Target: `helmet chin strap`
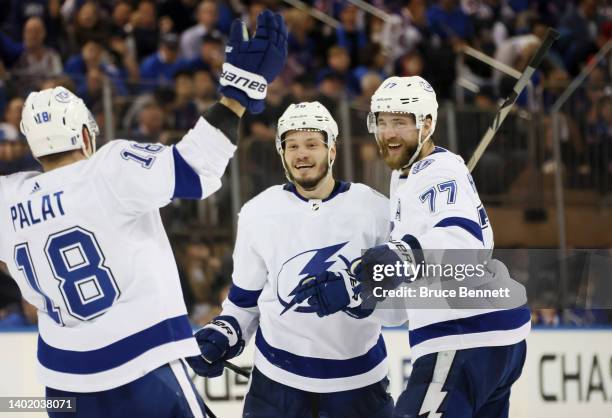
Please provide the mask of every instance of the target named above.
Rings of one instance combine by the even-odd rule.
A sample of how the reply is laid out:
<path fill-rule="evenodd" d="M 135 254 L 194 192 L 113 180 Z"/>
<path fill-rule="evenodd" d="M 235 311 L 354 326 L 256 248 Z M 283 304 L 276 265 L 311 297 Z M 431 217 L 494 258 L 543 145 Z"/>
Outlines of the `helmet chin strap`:
<path fill-rule="evenodd" d="M 422 140 L 422 132 L 423 128 L 421 128 L 420 130 L 419 128 L 418 144 L 416 149 L 412 156 L 408 162 L 408 163 L 401 167 L 400 170 L 405 170 L 411 167 L 411 166 L 415 161 L 419 155 L 422 148 L 425 143 L 430 139 L 431 135 L 431 134 L 426 137 Z"/>

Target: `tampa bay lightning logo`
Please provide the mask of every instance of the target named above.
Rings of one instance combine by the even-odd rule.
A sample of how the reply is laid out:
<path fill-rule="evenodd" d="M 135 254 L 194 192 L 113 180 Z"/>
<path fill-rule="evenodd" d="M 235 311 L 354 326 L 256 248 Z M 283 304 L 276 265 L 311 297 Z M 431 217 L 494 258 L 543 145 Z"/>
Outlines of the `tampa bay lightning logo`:
<path fill-rule="evenodd" d="M 413 174 L 417 174 L 419 172 L 423 170 L 433 163 L 435 161 L 432 159 L 426 159 L 416 163 L 413 168 Z"/>
<path fill-rule="evenodd" d="M 55 98 L 58 102 L 62 103 L 66 103 L 70 102 L 72 96 L 71 95 L 68 91 L 61 91 L 55 95 Z"/>
<path fill-rule="evenodd" d="M 290 258 L 283 263 L 277 275 L 277 297 L 279 302 L 284 308 L 283 313 L 292 308 L 296 304 L 292 301 L 294 292 L 300 285 L 309 280 L 313 280 L 320 272 L 326 271 L 335 266 L 334 270 L 349 269 L 352 263 L 338 252 L 349 243 L 345 242 L 321 248 L 309 250 L 300 253 Z M 303 313 L 312 313 L 317 311 L 309 306 L 297 306 L 293 311 Z"/>

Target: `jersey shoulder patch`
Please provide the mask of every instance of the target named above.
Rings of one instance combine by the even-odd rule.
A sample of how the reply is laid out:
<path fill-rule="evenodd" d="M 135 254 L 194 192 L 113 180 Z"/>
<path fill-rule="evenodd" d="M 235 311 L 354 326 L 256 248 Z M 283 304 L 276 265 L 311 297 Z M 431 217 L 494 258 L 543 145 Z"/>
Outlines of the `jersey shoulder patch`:
<path fill-rule="evenodd" d="M 412 175 L 416 174 L 430 166 L 435 160 L 432 158 L 428 158 L 423 160 L 422 160 L 415 163 L 412 169 Z"/>

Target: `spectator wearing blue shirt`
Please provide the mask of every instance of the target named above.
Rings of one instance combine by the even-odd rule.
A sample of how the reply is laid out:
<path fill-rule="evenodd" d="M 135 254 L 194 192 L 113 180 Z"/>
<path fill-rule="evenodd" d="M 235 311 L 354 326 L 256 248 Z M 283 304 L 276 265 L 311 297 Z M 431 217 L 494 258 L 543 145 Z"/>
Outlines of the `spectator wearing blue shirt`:
<path fill-rule="evenodd" d="M 427 11 L 427 15 L 431 32 L 437 35 L 444 40 L 451 38 L 460 38 L 464 40 L 470 39 L 473 35 L 474 30 L 473 25 L 470 19 L 457 4 L 457 0 L 438 0 L 437 4 L 431 6 Z"/>
<path fill-rule="evenodd" d="M 172 83 L 174 74 L 186 63 L 178 58 L 179 48 L 179 39 L 177 35 L 172 33 L 162 35 L 159 46 L 158 51 L 144 59 L 140 66 L 140 73 L 142 84 L 142 90 L 153 90 L 157 84 L 166 85 Z"/>
<path fill-rule="evenodd" d="M 77 85 L 77 89 L 81 89 L 82 84 L 85 83 L 86 76 L 89 69 L 98 69 L 111 80 L 116 95 L 123 96 L 127 94 L 127 89 L 125 85 L 125 72 L 108 62 L 106 55 L 107 53 L 101 45 L 94 41 L 89 41 L 83 45 L 80 53 L 72 56 L 68 59 L 64 67 L 64 73 L 70 76 Z"/>

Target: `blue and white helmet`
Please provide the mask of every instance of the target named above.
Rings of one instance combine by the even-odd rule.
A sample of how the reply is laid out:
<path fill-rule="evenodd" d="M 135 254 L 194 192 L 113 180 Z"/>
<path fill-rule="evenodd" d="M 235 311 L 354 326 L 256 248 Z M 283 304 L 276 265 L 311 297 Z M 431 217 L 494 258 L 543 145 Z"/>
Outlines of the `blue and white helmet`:
<path fill-rule="evenodd" d="M 26 138 L 34 157 L 38 158 L 44 156 L 79 149 L 83 149 L 84 154 L 88 157 L 90 156 L 84 145 L 82 130 L 83 126 L 87 128 L 91 139 L 92 153 L 95 152 L 95 139 L 99 132 L 98 126 L 93 116 L 82 100 L 63 87 L 54 88 L 30 93 L 26 100 L 23 108 L 20 129 Z"/>

